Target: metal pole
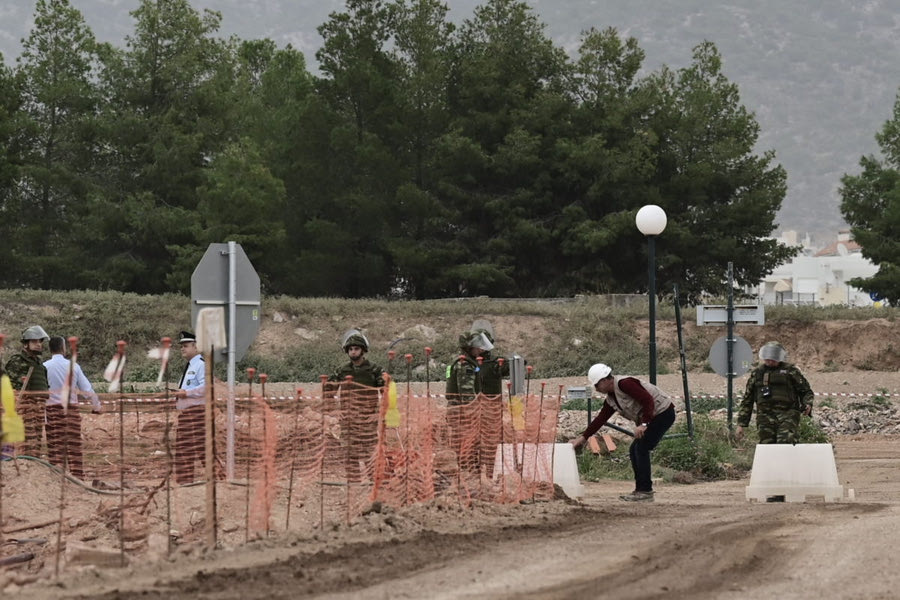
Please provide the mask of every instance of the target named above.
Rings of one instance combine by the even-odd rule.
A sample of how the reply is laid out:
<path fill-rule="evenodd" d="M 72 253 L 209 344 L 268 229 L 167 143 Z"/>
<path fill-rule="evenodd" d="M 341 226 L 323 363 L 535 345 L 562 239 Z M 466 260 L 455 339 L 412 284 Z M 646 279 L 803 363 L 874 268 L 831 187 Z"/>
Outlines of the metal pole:
<path fill-rule="evenodd" d="M 688 429 L 688 436 L 693 440 L 694 434 L 691 400 L 691 395 L 689 389 L 685 351 L 684 347 L 682 322 L 679 291 L 678 285 L 675 283 L 674 288 L 676 322 L 678 343 L 679 349 L 685 407 L 686 421 Z"/>
<path fill-rule="evenodd" d="M 226 475 L 229 480 L 234 479 L 235 457 L 235 373 L 236 355 L 235 350 L 236 326 L 236 245 L 235 241 L 228 241 L 228 317 L 229 321 L 227 351 L 228 356 L 227 369 L 227 386 L 228 392 L 227 397 L 226 440 Z"/>
<path fill-rule="evenodd" d="M 655 235 L 648 235 L 648 256 L 649 306 L 649 374 L 650 383 L 655 385 L 657 381 L 656 324 L 655 306 L 656 292 L 655 269 Z"/>
<path fill-rule="evenodd" d="M 727 425 L 730 432 L 733 427 L 733 383 L 735 374 L 734 363 L 734 347 L 735 339 L 734 335 L 733 300 L 733 265 L 730 261 L 727 267 L 728 291 L 726 326 L 727 372 Z"/>

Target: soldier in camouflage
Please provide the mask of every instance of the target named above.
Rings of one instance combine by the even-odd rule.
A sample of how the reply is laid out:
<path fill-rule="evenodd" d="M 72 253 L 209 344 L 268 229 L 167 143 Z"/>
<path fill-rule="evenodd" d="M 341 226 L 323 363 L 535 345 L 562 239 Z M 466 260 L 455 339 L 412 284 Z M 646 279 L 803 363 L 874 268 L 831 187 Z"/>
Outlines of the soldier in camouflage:
<path fill-rule="evenodd" d="M 365 356 L 369 349 L 369 342 L 363 333 L 357 329 L 352 329 L 343 336 L 342 348 L 350 360 L 336 369 L 325 385 L 326 391 L 340 391 L 342 437 L 346 446 L 346 465 L 348 482 L 358 483 L 366 481 L 367 464 L 373 460 L 377 441 L 379 410 L 379 389 L 385 386 L 383 371 L 379 366 L 369 362 Z M 347 382 L 347 376 L 352 376 L 352 383 Z"/>
<path fill-rule="evenodd" d="M 487 393 L 484 387 L 484 360 L 480 365 L 478 359 L 491 351 L 494 347 L 485 333 L 468 331 L 459 336 L 459 345 L 461 352 L 458 358 L 451 363 L 448 373 L 446 385 L 446 394 L 449 406 L 457 406 L 471 403 L 479 393 Z M 495 393 L 499 393 L 499 388 Z"/>
<path fill-rule="evenodd" d="M 500 440 L 490 440 L 490 435 L 482 435 L 482 425 L 485 414 L 492 406 L 499 411 L 500 402 L 482 404 L 481 409 L 473 403 L 478 395 L 486 393 L 484 360 L 480 365 L 478 359 L 483 357 L 493 349 L 493 344 L 483 331 L 473 331 L 469 330 L 459 336 L 459 347 L 462 353 L 449 365 L 445 391 L 448 405 L 447 415 L 451 447 L 457 455 L 457 460 L 460 470 L 478 474 L 482 464 L 491 467 L 484 446 Z M 493 443 L 492 451 L 497 446 Z M 499 389 L 499 378 L 496 385 Z"/>
<path fill-rule="evenodd" d="M 342 365 L 329 377 L 329 382 L 338 383 L 345 381 L 347 376 L 352 376 L 355 383 L 365 386 L 379 388 L 384 386 L 383 370 L 378 366 L 369 362 L 365 355 L 368 351 L 369 345 L 367 338 L 358 330 L 351 330 L 345 337 L 341 347 L 348 356 L 349 362 Z M 334 390 L 338 386 L 329 386 Z"/>
<path fill-rule="evenodd" d="M 28 392 L 20 396 L 19 407 L 24 422 L 25 436 L 23 451 L 26 455 L 39 456 L 44 418 L 44 407 L 49 395 L 48 371 L 41 360 L 44 342 L 50 338 L 41 326 L 32 326 L 23 331 L 21 340 L 23 345 L 21 352 L 11 357 L 7 362 L 5 368 L 14 389 Z"/>
<path fill-rule="evenodd" d="M 510 372 L 509 361 L 505 361 L 501 364 L 497 359 L 493 357 L 491 349 L 482 353 L 481 378 L 481 391 L 486 395 L 502 395 L 502 382 L 504 377 L 508 377 Z M 492 331 L 488 328 L 475 327 L 472 331 L 473 334 L 483 333 L 489 342 L 492 346 L 495 342 Z"/>
<path fill-rule="evenodd" d="M 811 386 L 796 366 L 786 362 L 787 353 L 779 342 L 768 342 L 759 350 L 759 357 L 762 362 L 751 371 L 740 407 L 736 434 L 739 440 L 743 435 L 743 428 L 749 425 L 755 402 L 757 409 L 757 425 L 760 444 L 796 444 L 801 414 L 810 415 L 814 396 Z"/>

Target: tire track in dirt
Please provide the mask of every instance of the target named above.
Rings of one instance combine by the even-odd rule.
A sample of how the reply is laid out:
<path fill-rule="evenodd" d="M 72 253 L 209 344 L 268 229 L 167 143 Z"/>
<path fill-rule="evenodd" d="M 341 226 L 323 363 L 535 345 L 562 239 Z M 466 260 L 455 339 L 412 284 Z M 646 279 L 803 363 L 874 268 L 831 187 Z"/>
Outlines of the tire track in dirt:
<path fill-rule="evenodd" d="M 689 532 L 662 532 L 662 538 L 643 545 L 642 549 L 631 554 L 627 563 L 610 561 L 593 570 L 592 576 L 585 579 L 575 570 L 571 581 L 526 592 L 518 591 L 512 594 L 490 596 L 497 599 L 557 600 L 595 596 L 604 591 L 618 599 L 686 599 L 721 598 L 723 593 L 734 592 L 740 595 L 758 586 L 760 582 L 790 578 L 796 571 L 797 548 L 805 545 L 809 540 L 829 535 L 827 530 L 839 522 L 850 522 L 861 516 L 884 510 L 885 505 L 867 504 L 844 504 L 840 505 L 807 505 L 800 509 L 804 516 L 798 516 L 796 505 L 771 506 L 779 513 L 762 519 L 758 513 L 748 520 L 748 510 L 740 510 L 723 522 L 708 523 L 728 507 L 717 507 L 712 511 L 704 510 L 689 517 L 700 524 Z"/>
<path fill-rule="evenodd" d="M 137 598 L 214 598 L 218 600 L 262 598 L 270 599 L 311 597 L 328 593 L 352 593 L 386 582 L 402 579 L 423 571 L 434 570 L 474 554 L 488 553 L 499 544 L 528 544 L 551 535 L 558 537 L 579 529 L 597 519 L 597 510 L 576 508 L 563 517 L 555 516 L 535 525 L 493 528 L 476 533 L 452 534 L 424 531 L 408 539 L 368 543 L 352 543 L 329 550 L 307 553 L 301 552 L 284 560 L 245 569 L 200 570 L 190 578 L 160 583 L 152 588 L 139 591 L 114 591 L 102 595 L 76 596 L 82 598 L 117 600 Z"/>

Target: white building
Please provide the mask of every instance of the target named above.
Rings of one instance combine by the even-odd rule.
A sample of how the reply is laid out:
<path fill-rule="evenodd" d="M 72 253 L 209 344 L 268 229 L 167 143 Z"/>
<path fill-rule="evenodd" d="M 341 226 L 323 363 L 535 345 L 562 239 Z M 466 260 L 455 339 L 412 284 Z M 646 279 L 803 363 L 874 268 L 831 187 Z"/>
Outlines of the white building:
<path fill-rule="evenodd" d="M 862 255 L 860 246 L 852 239 L 848 230 L 841 230 L 838 235 L 837 241 L 814 253 L 805 249 L 790 262 L 779 266 L 760 283 L 758 294 L 763 304 L 775 305 L 784 304 L 803 304 L 823 306 L 840 304 L 851 306 L 870 306 L 874 304 L 869 294 L 849 285 L 848 281 L 857 277 L 870 277 L 878 271 L 878 267 Z M 791 245 L 799 245 L 796 232 L 784 232 L 782 242 Z"/>

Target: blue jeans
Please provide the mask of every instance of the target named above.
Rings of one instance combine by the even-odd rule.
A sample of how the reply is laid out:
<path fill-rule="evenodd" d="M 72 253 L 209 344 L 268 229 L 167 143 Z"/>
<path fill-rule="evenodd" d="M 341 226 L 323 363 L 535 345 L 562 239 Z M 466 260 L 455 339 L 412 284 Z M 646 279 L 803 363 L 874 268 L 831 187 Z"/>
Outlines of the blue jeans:
<path fill-rule="evenodd" d="M 656 446 L 675 421 L 675 409 L 673 404 L 666 410 L 656 415 L 650 422 L 642 438 L 634 440 L 630 446 L 629 453 L 635 478 L 635 491 L 652 492 L 650 453 Z"/>

